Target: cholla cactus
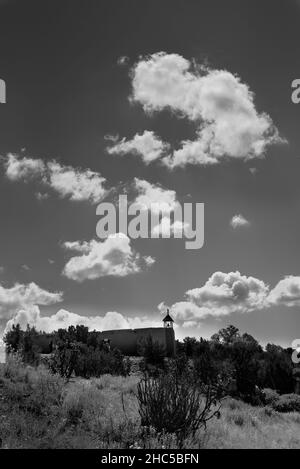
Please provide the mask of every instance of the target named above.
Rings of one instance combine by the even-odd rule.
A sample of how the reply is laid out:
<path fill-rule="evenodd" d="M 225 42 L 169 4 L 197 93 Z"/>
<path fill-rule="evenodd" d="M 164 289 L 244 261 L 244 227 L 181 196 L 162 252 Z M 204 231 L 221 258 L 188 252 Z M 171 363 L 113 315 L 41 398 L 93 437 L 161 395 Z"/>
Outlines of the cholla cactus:
<path fill-rule="evenodd" d="M 164 432 L 176 434 L 179 444 L 190 435 L 194 436 L 197 430 L 201 427 L 205 427 L 208 420 L 215 416 L 219 415 L 220 406 L 213 388 L 209 386 L 200 386 L 193 383 L 183 376 L 179 376 L 175 373 L 169 373 L 165 375 L 162 374 L 155 378 L 145 375 L 138 385 L 138 391 L 137 396 L 139 404 L 139 411 L 141 419 L 141 425 L 145 427 L 152 427 L 159 433 Z"/>

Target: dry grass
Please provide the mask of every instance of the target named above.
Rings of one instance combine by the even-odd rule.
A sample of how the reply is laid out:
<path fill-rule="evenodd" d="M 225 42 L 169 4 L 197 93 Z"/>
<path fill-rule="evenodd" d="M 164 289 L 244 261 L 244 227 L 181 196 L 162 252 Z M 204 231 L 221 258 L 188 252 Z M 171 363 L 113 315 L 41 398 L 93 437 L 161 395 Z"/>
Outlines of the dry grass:
<path fill-rule="evenodd" d="M 208 429 L 205 441 L 205 446 L 209 448 L 259 448 L 263 449 L 268 448 L 300 448 L 300 413 L 295 412 L 282 414 L 274 411 L 267 407 L 254 407 L 239 401 L 228 399 L 223 402 L 220 420 L 216 420 L 212 422 Z"/>
<path fill-rule="evenodd" d="M 44 367 L 34 369 L 14 363 L 0 366 L 0 436 L 3 448 L 172 448 L 176 448 L 176 442 L 173 435 L 158 435 L 152 430 L 147 433 L 141 428 L 137 402 L 135 394 L 139 379 L 136 375 L 125 377 L 105 375 L 97 379 L 74 379 L 67 383 L 56 376 L 51 375 Z M 220 419 L 214 419 L 208 423 L 207 430 L 198 432 L 193 440 L 189 439 L 184 442 L 184 448 L 300 448 L 300 413 L 279 413 L 268 407 L 253 407 L 242 402 L 231 399 L 225 399 L 222 406 Z"/>

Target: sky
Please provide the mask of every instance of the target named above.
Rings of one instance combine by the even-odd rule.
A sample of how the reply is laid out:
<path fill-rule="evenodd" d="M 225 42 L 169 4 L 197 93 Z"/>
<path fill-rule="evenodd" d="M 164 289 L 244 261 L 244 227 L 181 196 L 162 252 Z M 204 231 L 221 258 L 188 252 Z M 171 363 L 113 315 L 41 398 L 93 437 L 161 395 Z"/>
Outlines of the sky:
<path fill-rule="evenodd" d="M 7 0 L 0 2 L 0 78 L 6 82 L 6 104 L 0 104 L 0 335 L 15 323 L 30 324 L 46 331 L 81 323 L 100 330 L 117 328 L 161 326 L 162 316 L 168 306 L 175 321 L 175 337 L 195 336 L 208 338 L 222 327 L 233 324 L 265 344 L 269 342 L 289 346 L 300 334 L 300 272 L 299 259 L 300 209 L 299 160 L 300 135 L 299 130 L 300 106 L 291 101 L 291 82 L 299 77 L 300 5 L 298 1 L 236 0 L 194 0 L 68 1 Z M 204 203 L 204 244 L 201 249 L 187 250 L 183 239 L 132 239 L 122 236 L 100 240 L 96 235 L 97 205 L 104 201 L 115 202 L 121 193 L 134 202 L 161 200 L 173 207 L 183 202 Z"/>

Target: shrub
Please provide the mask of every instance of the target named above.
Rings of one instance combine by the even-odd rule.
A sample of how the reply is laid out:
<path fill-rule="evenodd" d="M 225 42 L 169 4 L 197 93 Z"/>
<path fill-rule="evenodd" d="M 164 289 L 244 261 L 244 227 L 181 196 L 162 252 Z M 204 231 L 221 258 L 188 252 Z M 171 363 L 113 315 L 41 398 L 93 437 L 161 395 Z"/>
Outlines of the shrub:
<path fill-rule="evenodd" d="M 157 341 L 153 340 L 153 338 L 149 335 L 148 337 L 140 341 L 138 345 L 138 351 L 139 355 L 143 356 L 145 360 L 145 364 L 148 365 L 148 364 L 160 367 L 164 367 L 164 359 L 166 355 L 165 347 Z"/>
<path fill-rule="evenodd" d="M 33 413 L 37 415 L 46 415 L 50 413 L 60 406 L 63 392 L 64 382 L 60 377 L 52 375 L 43 365 L 36 368 L 29 366 L 25 366 L 17 359 L 11 357 L 5 366 L 0 376 L 0 383 L 2 390 L 2 394 L 6 401 L 14 405 L 18 405 L 19 409 Z"/>
<path fill-rule="evenodd" d="M 201 387 L 191 384 L 184 376 L 180 377 L 175 373 L 169 373 L 155 378 L 145 375 L 138 385 L 138 391 L 137 395 L 142 426 L 149 428 L 152 427 L 159 433 L 165 432 L 176 435 L 180 447 L 185 438 L 190 435 L 194 436 L 196 431 L 202 426 L 206 426 L 206 422 L 216 415 L 219 415 L 219 409 L 214 391 L 209 386 Z"/>
<path fill-rule="evenodd" d="M 130 363 L 128 360 L 124 360 L 124 357 L 118 349 L 114 349 L 111 351 L 107 351 L 100 349 L 96 349 L 83 343 L 75 342 L 68 343 L 60 342 L 57 347 L 52 357 L 49 361 L 49 367 L 54 373 L 58 373 L 63 377 L 70 378 L 72 374 L 86 378 L 99 377 L 104 374 L 122 375 L 125 376 L 129 374 L 130 368 Z"/>
<path fill-rule="evenodd" d="M 285 395 L 281 395 L 277 401 L 273 402 L 273 409 L 279 412 L 291 412 L 295 411 L 300 412 L 300 395 L 294 394 L 283 394 Z"/>
<path fill-rule="evenodd" d="M 112 351 L 94 350 L 90 347 L 84 346 L 86 347 L 81 348 L 74 366 L 74 371 L 76 376 L 81 376 L 85 378 L 95 377 L 99 377 L 104 374 L 121 375 L 126 376 L 130 372 L 128 361 L 124 361 L 124 357 L 118 349 L 113 349 Z"/>
<path fill-rule="evenodd" d="M 280 397 L 278 393 L 274 390 L 269 388 L 267 388 L 263 390 L 264 402 L 267 405 L 274 406 L 272 405 L 278 401 Z"/>
<path fill-rule="evenodd" d="M 49 361 L 49 366 L 50 370 L 54 373 L 58 373 L 62 377 L 69 379 L 73 373 L 75 365 L 78 359 L 78 355 L 79 351 L 77 345 L 78 344 L 68 344 L 60 343 L 56 348 L 54 353 Z"/>

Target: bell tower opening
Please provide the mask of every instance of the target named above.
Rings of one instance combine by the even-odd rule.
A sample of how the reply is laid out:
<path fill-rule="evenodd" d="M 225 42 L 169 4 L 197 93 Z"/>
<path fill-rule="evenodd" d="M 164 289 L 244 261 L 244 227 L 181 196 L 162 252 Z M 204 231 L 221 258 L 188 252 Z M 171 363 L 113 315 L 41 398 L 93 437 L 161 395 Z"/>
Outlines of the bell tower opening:
<path fill-rule="evenodd" d="M 171 317 L 169 313 L 169 309 L 167 309 L 167 313 L 163 320 L 164 326 L 166 328 L 173 328 L 173 325 L 174 321 L 172 317 Z"/>

